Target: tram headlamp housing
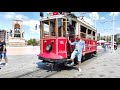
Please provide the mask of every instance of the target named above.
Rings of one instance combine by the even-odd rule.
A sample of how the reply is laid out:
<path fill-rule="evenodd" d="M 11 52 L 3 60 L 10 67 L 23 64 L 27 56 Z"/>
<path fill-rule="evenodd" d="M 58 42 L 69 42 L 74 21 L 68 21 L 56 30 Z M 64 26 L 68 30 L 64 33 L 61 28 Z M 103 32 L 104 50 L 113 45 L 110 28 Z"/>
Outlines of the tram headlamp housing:
<path fill-rule="evenodd" d="M 51 42 L 53 45 L 54 41 L 54 40 L 52 40 Z"/>
<path fill-rule="evenodd" d="M 49 53 L 52 49 L 52 44 L 51 46 L 50 44 L 46 46 L 46 51 L 49 51 Z"/>

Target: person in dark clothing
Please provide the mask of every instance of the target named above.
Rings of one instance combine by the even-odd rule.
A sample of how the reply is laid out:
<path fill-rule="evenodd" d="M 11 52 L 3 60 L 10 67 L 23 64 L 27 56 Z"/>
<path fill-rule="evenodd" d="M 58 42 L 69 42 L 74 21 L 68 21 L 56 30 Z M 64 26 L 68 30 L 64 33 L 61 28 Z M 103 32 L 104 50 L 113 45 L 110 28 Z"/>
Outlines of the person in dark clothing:
<path fill-rule="evenodd" d="M 0 38 L 0 65 L 3 57 L 4 58 L 6 63 L 4 64 L 7 65 L 8 65 L 8 61 L 6 53 L 6 44 L 2 38 Z"/>

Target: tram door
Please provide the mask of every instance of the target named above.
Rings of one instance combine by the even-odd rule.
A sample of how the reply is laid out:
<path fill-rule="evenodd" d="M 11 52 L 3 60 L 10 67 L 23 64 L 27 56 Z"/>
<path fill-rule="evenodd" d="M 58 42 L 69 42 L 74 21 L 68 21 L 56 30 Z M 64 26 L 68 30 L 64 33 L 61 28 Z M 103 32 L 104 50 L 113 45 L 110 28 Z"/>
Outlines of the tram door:
<path fill-rule="evenodd" d="M 76 41 L 75 40 L 76 34 L 75 36 L 76 32 L 75 34 L 76 30 L 76 21 L 70 20 L 72 21 L 68 21 L 72 23 L 68 24 L 68 28 L 67 31 L 69 35 L 69 40 L 72 42 Z M 68 58 L 70 58 L 71 54 L 75 47 L 76 46 L 70 45 L 68 42 Z"/>

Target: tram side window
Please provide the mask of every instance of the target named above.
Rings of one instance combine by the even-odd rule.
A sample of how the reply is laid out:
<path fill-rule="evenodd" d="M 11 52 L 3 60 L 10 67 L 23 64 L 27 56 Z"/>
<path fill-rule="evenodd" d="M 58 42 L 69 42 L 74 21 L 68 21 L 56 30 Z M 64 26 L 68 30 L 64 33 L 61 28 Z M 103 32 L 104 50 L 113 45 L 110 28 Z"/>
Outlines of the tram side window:
<path fill-rule="evenodd" d="M 59 18 L 58 21 L 58 36 L 61 37 L 62 36 L 61 33 L 61 28 L 63 27 L 62 24 L 61 18 Z"/>
<path fill-rule="evenodd" d="M 88 33 L 87 37 L 88 39 L 92 39 L 92 38 L 91 34 L 92 30 L 88 29 Z"/>
<path fill-rule="evenodd" d="M 61 34 L 61 27 L 58 27 L 58 37 L 59 37 L 63 36 Z"/>
<path fill-rule="evenodd" d="M 50 30 L 51 36 L 56 36 L 55 33 L 55 20 L 50 20 Z"/>
<path fill-rule="evenodd" d="M 44 24 L 44 35 L 45 37 L 49 36 L 49 26 L 48 21 L 45 21 Z"/>
<path fill-rule="evenodd" d="M 41 21 L 40 24 L 40 38 L 42 38 L 48 36 L 49 32 L 49 25 L 47 20 L 45 21 Z"/>
<path fill-rule="evenodd" d="M 59 18 L 58 21 L 58 37 L 65 37 L 66 35 L 66 31 L 65 28 L 66 30 L 65 23 L 65 19 L 63 19 Z"/>
<path fill-rule="evenodd" d="M 86 27 L 85 27 L 81 25 L 80 26 L 81 30 L 80 28 L 81 31 L 80 34 L 82 38 L 86 38 Z"/>
<path fill-rule="evenodd" d="M 64 18 L 63 21 L 63 37 L 66 37 L 66 31 L 65 28 L 66 30 L 65 24 L 66 20 Z"/>
<path fill-rule="evenodd" d="M 93 30 L 93 40 L 95 40 L 95 32 Z"/>

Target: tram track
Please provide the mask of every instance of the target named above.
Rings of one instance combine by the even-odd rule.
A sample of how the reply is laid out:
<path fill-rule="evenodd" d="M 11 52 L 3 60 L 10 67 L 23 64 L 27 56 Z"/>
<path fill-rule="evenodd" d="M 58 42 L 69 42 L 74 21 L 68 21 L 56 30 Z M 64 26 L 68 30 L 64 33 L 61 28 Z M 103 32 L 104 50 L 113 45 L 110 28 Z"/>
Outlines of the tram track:
<path fill-rule="evenodd" d="M 26 73 L 25 74 L 19 75 L 13 78 L 49 78 L 51 76 L 60 72 L 62 72 L 62 69 L 66 69 L 63 67 L 59 67 L 58 65 L 58 67 L 53 70 L 54 71 L 49 70 L 50 68 L 49 67 L 45 67 L 42 69 L 38 69 L 34 71 Z M 86 63 L 86 60 L 84 64 L 84 62 L 82 63 L 83 65 L 82 66 L 85 64 L 92 62 L 91 61 L 96 59 L 100 57 L 106 53 L 107 52 L 105 52 L 102 50 L 103 51 L 99 51 L 96 57 L 92 58 L 89 60 L 88 59 Z M 46 69 L 46 70 L 45 71 L 45 69 Z M 47 71 L 47 69 L 48 69 L 48 70 Z"/>
<path fill-rule="evenodd" d="M 36 72 L 23 76 L 17 78 L 45 78 L 54 74 L 58 72 L 56 71 L 51 71 L 53 72 L 48 71 L 50 72 L 45 71 L 39 72 L 41 71 L 36 71 Z"/>
<path fill-rule="evenodd" d="M 58 72 L 60 69 L 57 68 L 52 71 L 50 70 L 38 69 L 34 71 L 30 72 L 20 75 L 19 75 L 13 78 L 45 78 L 54 74 Z M 49 68 L 48 67 L 48 69 L 49 69 Z"/>
<path fill-rule="evenodd" d="M 77 67 L 75 66 L 73 67 L 69 67 L 63 70 L 61 71 L 63 72 L 59 72 L 51 76 L 46 77 L 48 78 L 75 78 L 75 75 L 79 73 L 80 74 L 78 71 Z M 103 59 L 105 54 L 106 56 L 107 52 L 102 51 L 104 52 L 99 52 L 97 56 L 98 57 L 94 57 L 90 59 L 89 59 L 82 63 L 81 64 L 80 66 L 83 71 L 82 73 L 81 71 L 81 74 L 84 73 L 85 68 L 89 68 L 89 65 L 94 65 L 93 63 L 96 63 L 98 59 L 103 57 Z M 96 68 L 94 66 L 92 67 Z M 99 62 L 99 61 L 98 60 L 98 62 Z"/>

